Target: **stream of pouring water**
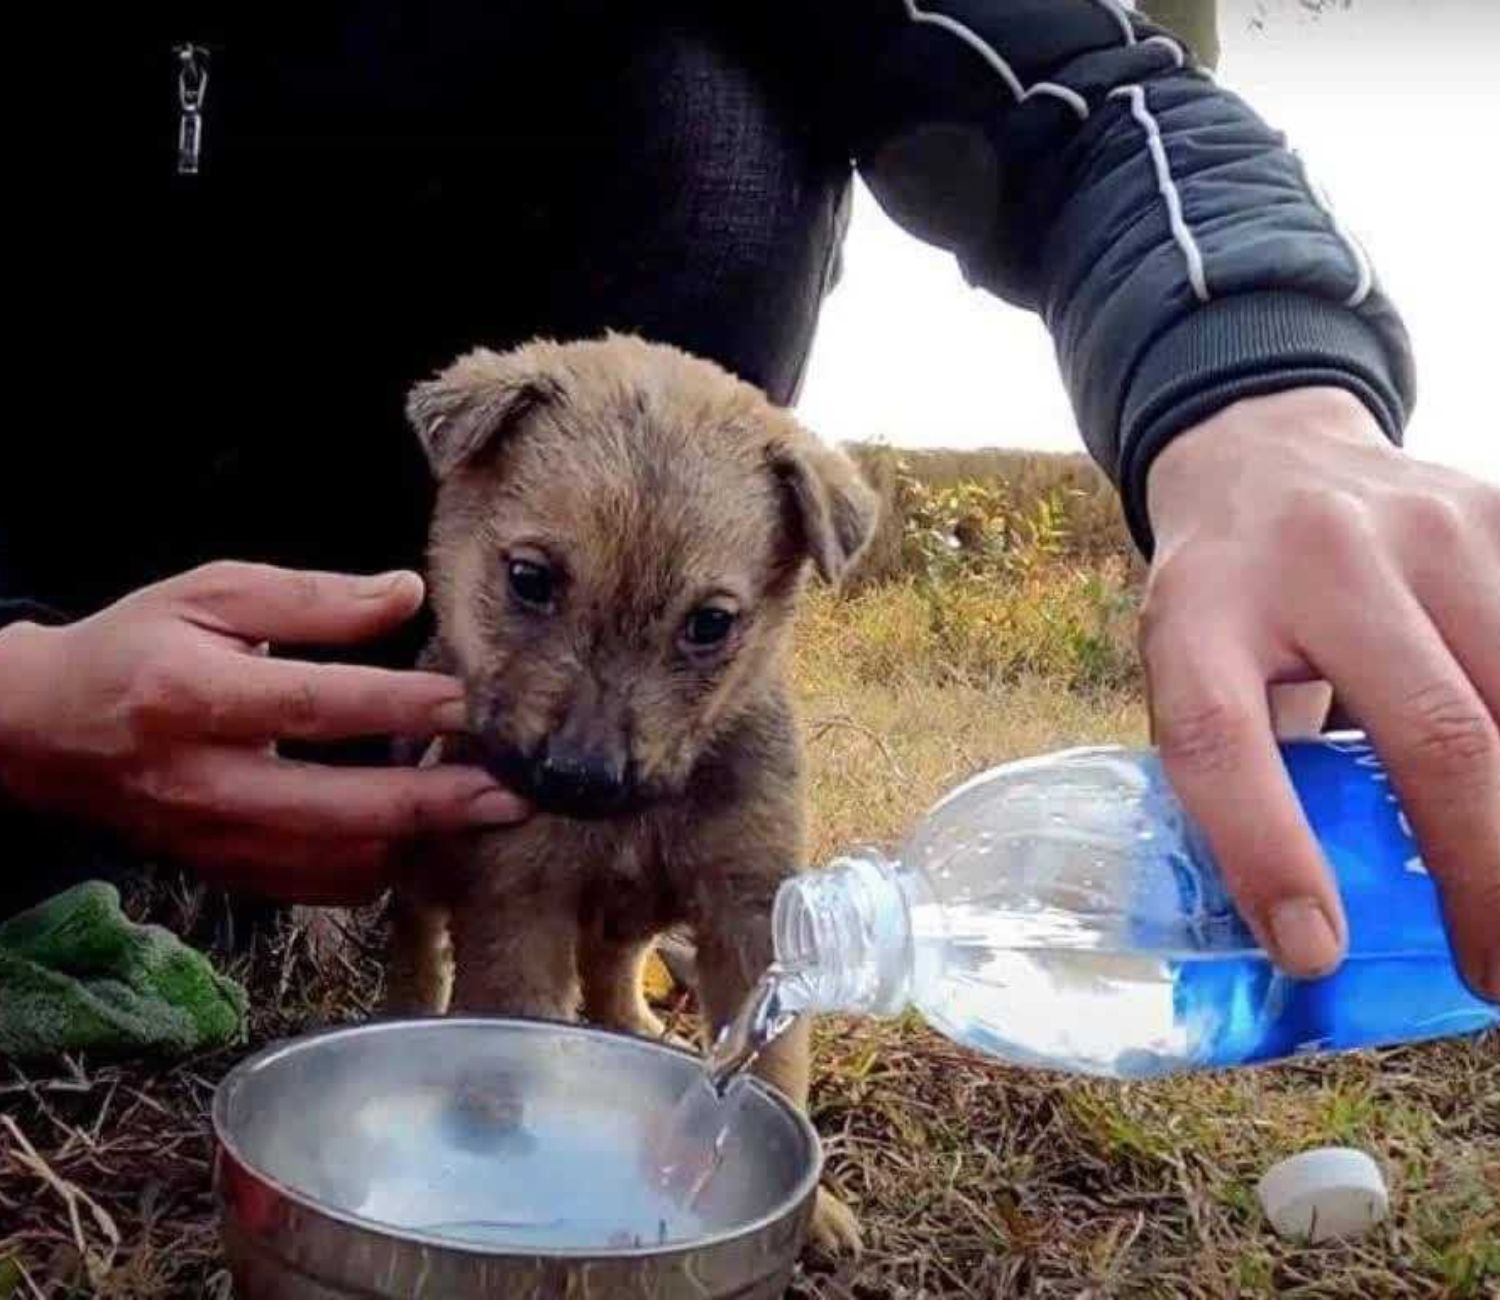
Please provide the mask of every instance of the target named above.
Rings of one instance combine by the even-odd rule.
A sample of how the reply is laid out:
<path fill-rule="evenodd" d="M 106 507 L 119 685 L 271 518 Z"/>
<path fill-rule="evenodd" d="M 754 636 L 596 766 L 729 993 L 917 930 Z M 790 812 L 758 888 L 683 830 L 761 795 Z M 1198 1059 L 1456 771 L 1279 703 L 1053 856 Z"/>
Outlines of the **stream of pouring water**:
<path fill-rule="evenodd" d="M 689 1085 L 667 1119 L 652 1152 L 656 1185 L 666 1200 L 681 1211 L 693 1210 L 722 1162 L 737 1117 L 749 1097 L 745 1075 L 762 1051 L 787 1030 L 805 1007 L 796 974 L 773 964 L 755 985 L 732 1020 L 727 1023 L 705 1059 L 702 1076 Z"/>
<path fill-rule="evenodd" d="M 718 1095 L 723 1097 L 735 1081 L 751 1067 L 762 1051 L 783 1034 L 807 1006 L 801 995 L 802 985 L 795 972 L 773 963 L 749 993 L 734 1017 L 725 1025 L 705 1059 L 705 1076 Z"/>

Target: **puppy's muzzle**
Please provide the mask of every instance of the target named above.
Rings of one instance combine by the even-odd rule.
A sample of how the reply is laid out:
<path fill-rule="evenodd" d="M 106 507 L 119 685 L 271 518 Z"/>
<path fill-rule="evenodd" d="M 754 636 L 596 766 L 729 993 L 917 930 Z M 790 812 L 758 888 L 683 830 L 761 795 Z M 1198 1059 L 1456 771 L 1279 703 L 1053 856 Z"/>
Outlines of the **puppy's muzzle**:
<path fill-rule="evenodd" d="M 542 812 L 577 819 L 597 819 L 621 816 L 638 810 L 649 799 L 636 771 L 627 734 L 622 727 L 586 725 L 591 720 L 574 712 L 538 744 L 522 746 L 509 737 L 498 706 L 492 706 L 490 725 L 476 729 L 474 736 L 483 764 L 499 780 Z"/>
<path fill-rule="evenodd" d="M 607 816 L 623 811 L 629 803 L 632 783 L 626 760 L 622 754 L 605 749 L 586 748 L 554 737 L 543 748 L 532 764 L 529 779 L 532 798 L 541 808 L 561 815 L 585 818 Z"/>

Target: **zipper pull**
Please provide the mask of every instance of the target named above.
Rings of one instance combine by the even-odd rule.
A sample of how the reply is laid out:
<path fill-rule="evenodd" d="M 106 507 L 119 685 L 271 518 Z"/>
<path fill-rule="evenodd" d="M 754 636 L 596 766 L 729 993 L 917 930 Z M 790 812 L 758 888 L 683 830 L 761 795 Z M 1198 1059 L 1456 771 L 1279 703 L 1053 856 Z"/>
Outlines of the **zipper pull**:
<path fill-rule="evenodd" d="M 190 176 L 199 174 L 203 137 L 203 108 L 209 77 L 209 52 L 206 47 L 191 43 L 185 43 L 174 48 L 178 58 L 179 123 L 176 171 L 179 175 Z"/>

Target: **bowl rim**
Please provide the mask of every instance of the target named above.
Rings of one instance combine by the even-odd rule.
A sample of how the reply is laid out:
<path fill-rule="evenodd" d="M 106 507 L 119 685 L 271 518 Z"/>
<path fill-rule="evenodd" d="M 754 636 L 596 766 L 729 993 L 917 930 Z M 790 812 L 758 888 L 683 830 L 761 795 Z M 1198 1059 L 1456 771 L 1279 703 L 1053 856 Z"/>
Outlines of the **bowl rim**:
<path fill-rule="evenodd" d="M 329 1027 L 270 1042 L 235 1065 L 216 1086 L 209 1112 L 215 1146 L 258 1182 L 303 1209 L 352 1228 L 391 1240 L 476 1257 L 571 1260 L 644 1259 L 700 1252 L 754 1236 L 785 1218 L 792 1208 L 810 1200 L 820 1184 L 825 1163 L 820 1138 L 809 1117 L 790 1102 L 780 1090 L 753 1075 L 745 1074 L 748 1085 L 760 1091 L 794 1126 L 813 1156 L 793 1191 L 780 1199 L 770 1211 L 737 1225 L 700 1236 L 646 1246 L 614 1247 L 604 1246 L 521 1247 L 506 1249 L 416 1230 L 410 1230 L 330 1205 L 273 1175 L 248 1158 L 232 1134 L 226 1113 L 230 1098 L 247 1077 L 273 1064 L 276 1060 L 330 1040 L 393 1032 L 416 1027 L 439 1029 L 502 1027 L 574 1037 L 620 1039 L 642 1050 L 670 1053 L 697 1062 L 703 1058 L 686 1047 L 603 1027 L 546 1020 L 540 1018 L 466 1014 L 459 1016 L 378 1017 L 358 1024 Z M 224 1214 L 223 1193 L 218 1194 L 220 1216 Z"/>

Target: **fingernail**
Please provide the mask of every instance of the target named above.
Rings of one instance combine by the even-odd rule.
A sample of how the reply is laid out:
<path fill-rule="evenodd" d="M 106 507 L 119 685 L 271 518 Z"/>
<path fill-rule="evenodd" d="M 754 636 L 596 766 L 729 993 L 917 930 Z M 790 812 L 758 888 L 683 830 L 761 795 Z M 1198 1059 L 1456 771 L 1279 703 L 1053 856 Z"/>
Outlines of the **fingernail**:
<path fill-rule="evenodd" d="M 1328 974 L 1338 966 L 1342 957 L 1342 946 L 1335 930 L 1319 903 L 1310 897 L 1282 901 L 1270 913 L 1270 931 L 1278 964 L 1295 976 L 1311 978 Z"/>
<path fill-rule="evenodd" d="M 464 731 L 467 723 L 467 711 L 465 699 L 460 698 L 442 703 L 431 714 L 432 724 L 437 731 L 447 733 Z"/>
<path fill-rule="evenodd" d="M 495 788 L 481 793 L 468 805 L 469 819 L 475 825 L 509 825 L 523 819 L 527 811 L 525 804 L 514 794 L 503 789 Z"/>
<path fill-rule="evenodd" d="M 421 580 L 417 574 L 407 570 L 399 570 L 365 577 L 359 580 L 357 587 L 359 594 L 367 598 L 377 598 L 389 596 L 407 588 L 420 585 Z"/>

